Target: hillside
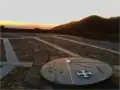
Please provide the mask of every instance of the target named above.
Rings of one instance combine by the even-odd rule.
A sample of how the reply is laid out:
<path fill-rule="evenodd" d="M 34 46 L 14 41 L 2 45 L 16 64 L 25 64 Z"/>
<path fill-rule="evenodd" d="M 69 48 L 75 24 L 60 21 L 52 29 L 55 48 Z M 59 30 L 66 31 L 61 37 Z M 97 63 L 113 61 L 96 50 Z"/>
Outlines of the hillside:
<path fill-rule="evenodd" d="M 120 17 L 112 17 L 107 19 L 105 18 L 94 15 L 92 16 L 90 16 L 78 21 L 72 22 L 66 24 L 60 25 L 52 29 L 51 32 L 54 33 L 68 34 L 71 35 L 78 36 L 86 38 L 95 39 L 101 40 L 105 40 L 114 42 L 118 42 L 119 40 L 119 25 Z"/>

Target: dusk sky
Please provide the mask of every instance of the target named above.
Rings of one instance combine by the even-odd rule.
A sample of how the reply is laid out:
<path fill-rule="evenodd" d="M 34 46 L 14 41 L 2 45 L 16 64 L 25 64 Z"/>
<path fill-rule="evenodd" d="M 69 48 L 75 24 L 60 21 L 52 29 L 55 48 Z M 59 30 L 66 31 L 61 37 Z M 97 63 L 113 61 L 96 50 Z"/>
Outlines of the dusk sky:
<path fill-rule="evenodd" d="M 79 20 L 90 15 L 97 15 L 102 16 L 107 18 L 109 17 L 120 16 L 120 11 L 119 13 L 120 7 L 120 0 L 0 0 L 0 21 L 6 21 L 23 22 L 28 23 L 45 24 L 61 24 L 72 21 L 77 20 Z"/>

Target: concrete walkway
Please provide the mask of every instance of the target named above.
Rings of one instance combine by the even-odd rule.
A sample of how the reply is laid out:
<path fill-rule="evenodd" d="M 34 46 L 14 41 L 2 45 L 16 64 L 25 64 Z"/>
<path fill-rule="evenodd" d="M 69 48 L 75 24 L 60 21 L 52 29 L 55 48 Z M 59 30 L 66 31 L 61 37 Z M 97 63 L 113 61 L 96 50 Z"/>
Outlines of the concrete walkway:
<path fill-rule="evenodd" d="M 76 53 L 70 51 L 64 48 L 57 45 L 51 43 L 47 41 L 41 39 L 37 37 L 33 37 L 33 39 L 34 39 L 45 44 L 47 44 L 47 45 L 52 47 L 56 49 L 65 53 L 74 57 L 81 57 L 82 59 L 82 56 L 81 56 Z"/>
<path fill-rule="evenodd" d="M 3 43 L 4 43 L 5 50 L 7 61 L 8 62 L 19 62 L 19 61 L 13 49 L 11 44 L 8 39 L 3 39 Z"/>
<path fill-rule="evenodd" d="M 105 48 L 98 46 L 86 43 L 78 41 L 65 38 L 57 36 L 52 36 L 55 38 L 63 40 L 69 41 L 73 43 L 75 43 L 86 46 L 96 48 L 107 51 L 118 54 L 120 55 L 120 52 L 116 51 L 111 49 Z"/>
<path fill-rule="evenodd" d="M 3 42 L 6 56 L 7 60 L 7 63 L 12 63 L 10 62 L 18 63 L 19 61 L 14 51 L 13 50 L 13 49 L 8 39 L 3 39 Z M 5 76 L 16 67 L 14 66 L 9 65 L 5 65 L 1 68 L 0 69 L 0 73 L 1 71 L 0 78 L 1 79 Z"/>

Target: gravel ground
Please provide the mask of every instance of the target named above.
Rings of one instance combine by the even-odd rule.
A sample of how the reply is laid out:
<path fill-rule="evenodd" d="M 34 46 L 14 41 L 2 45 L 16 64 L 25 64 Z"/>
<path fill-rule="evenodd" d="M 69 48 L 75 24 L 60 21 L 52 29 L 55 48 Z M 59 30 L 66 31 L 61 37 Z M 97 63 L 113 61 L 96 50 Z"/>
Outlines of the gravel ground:
<path fill-rule="evenodd" d="M 51 37 L 52 38 L 41 37 L 41 39 L 45 40 L 54 44 L 58 45 L 71 51 L 77 53 L 81 56 L 95 59 L 105 62 L 111 65 L 119 65 L 119 55 L 117 54 L 102 50 L 95 48 L 89 47 L 82 45 L 81 45 L 67 41 L 63 40 L 56 39 Z"/>
<path fill-rule="evenodd" d="M 17 56 L 20 61 L 35 61 L 33 60 L 38 59 L 42 60 L 42 58 L 46 57 L 50 57 L 51 60 L 64 57 L 68 57 L 70 56 L 66 54 L 57 50 L 56 49 L 49 46 L 33 39 L 21 39 L 13 40 L 14 39 L 10 40 L 11 43 L 13 48 L 16 53 Z"/>
<path fill-rule="evenodd" d="M 8 75 L 3 78 L 2 79 L 0 85 L 1 83 L 1 89 L 10 89 L 15 90 L 20 89 L 24 89 L 24 87 L 22 83 L 23 83 L 24 79 L 24 77 L 26 73 L 29 69 L 30 68 L 16 68 L 12 70 Z"/>
<path fill-rule="evenodd" d="M 63 35 L 65 36 L 59 36 L 67 39 L 69 39 L 81 42 L 94 45 L 101 47 L 107 48 L 112 50 L 119 51 L 119 43 L 113 43 L 105 41 L 96 40 L 88 39 L 83 38 L 74 36 L 67 36 Z"/>

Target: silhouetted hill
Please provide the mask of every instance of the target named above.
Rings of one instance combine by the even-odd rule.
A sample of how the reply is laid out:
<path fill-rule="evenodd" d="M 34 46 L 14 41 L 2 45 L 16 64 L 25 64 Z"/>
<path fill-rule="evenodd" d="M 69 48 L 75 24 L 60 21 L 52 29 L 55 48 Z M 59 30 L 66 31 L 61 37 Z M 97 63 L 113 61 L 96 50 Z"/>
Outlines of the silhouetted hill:
<path fill-rule="evenodd" d="M 47 29 L 33 28 L 35 29 L 27 29 L 23 28 L 25 29 L 21 28 L 12 28 L 6 27 L 2 25 L 1 27 L 0 25 L 0 31 L 3 32 L 21 32 L 25 33 L 23 32 L 34 33 L 49 33 L 49 30 Z"/>
<path fill-rule="evenodd" d="M 79 21 L 76 21 L 61 25 L 60 25 L 56 27 L 51 30 L 53 33 L 57 33 L 66 34 L 78 36 L 86 38 L 97 39 L 101 40 L 116 41 L 114 42 L 119 41 L 119 25 L 120 17 L 112 17 L 107 19 L 105 18 L 94 15 L 92 16 L 90 16 L 83 19 Z"/>

